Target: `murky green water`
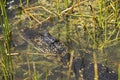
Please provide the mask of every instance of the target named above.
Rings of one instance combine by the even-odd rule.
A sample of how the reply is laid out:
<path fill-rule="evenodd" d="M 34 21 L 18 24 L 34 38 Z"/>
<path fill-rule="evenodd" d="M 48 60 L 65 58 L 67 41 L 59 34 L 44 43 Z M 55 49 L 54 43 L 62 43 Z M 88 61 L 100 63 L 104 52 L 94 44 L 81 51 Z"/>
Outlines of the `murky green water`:
<path fill-rule="evenodd" d="M 71 15 L 65 16 L 66 14 L 61 15 L 62 18 L 58 18 L 55 14 L 59 15 L 56 8 L 56 2 L 55 0 L 49 1 L 44 0 L 42 1 L 38 0 L 38 3 L 37 1 L 29 6 L 34 9 L 27 10 L 22 12 L 22 14 L 18 15 L 18 13 L 20 9 L 16 9 L 17 5 L 11 6 L 14 8 L 8 11 L 8 12 L 11 29 L 13 36 L 13 43 L 12 41 L 13 46 L 11 49 L 12 54 L 17 53 L 19 54 L 12 56 L 13 60 L 13 63 L 15 71 L 15 80 L 24 80 L 22 79 L 28 80 L 32 80 L 35 73 L 38 80 L 47 80 L 48 77 L 48 80 L 67 80 L 67 76 L 68 70 L 67 66 L 63 66 L 63 65 L 59 58 L 53 55 L 45 55 L 41 53 L 40 53 L 32 46 L 24 40 L 19 36 L 19 32 L 20 28 L 28 27 L 35 28 L 40 25 L 41 27 L 41 31 L 45 32 L 47 31 L 53 36 L 58 39 L 66 45 L 70 50 L 74 50 L 74 56 L 76 57 L 86 55 L 84 58 L 93 62 L 93 58 L 92 54 L 93 52 L 92 47 L 91 47 L 93 43 L 89 36 L 89 34 L 85 32 L 85 31 L 84 27 L 88 27 L 92 35 L 92 29 L 95 23 L 91 20 L 94 18 L 89 17 L 94 15 L 95 14 L 90 11 L 89 3 L 88 1 L 81 3 L 80 2 L 80 6 L 75 8 L 72 13 L 66 13 Z M 111 68 L 116 72 L 117 72 L 117 67 L 119 63 L 120 65 L 120 42 L 119 40 L 115 42 L 107 45 L 107 49 L 106 47 L 102 50 L 100 50 L 96 51 L 97 57 L 97 62 L 101 64 L 103 64 Z M 60 9 L 61 13 L 65 9 L 64 5 L 65 7 L 64 1 L 60 0 Z M 95 1 L 94 1 L 92 2 L 91 2 L 94 9 L 97 13 Z M 71 75 L 71 80 L 75 80 L 75 76 L 73 72 Z M 23 9 L 29 9 L 29 7 L 23 5 Z M 53 18 L 48 19 L 49 17 L 50 16 Z M 41 22 L 43 22 L 42 26 L 40 23 Z M 40 7 L 38 8 L 32 6 L 34 6 Z M 71 2 L 71 1 L 69 3 L 73 4 Z M 41 21 L 39 22 L 37 20 Z M 58 5 L 57 8 L 59 7 Z M 46 9 L 43 8 L 45 7 Z M 119 37 L 120 39 L 120 34 Z"/>

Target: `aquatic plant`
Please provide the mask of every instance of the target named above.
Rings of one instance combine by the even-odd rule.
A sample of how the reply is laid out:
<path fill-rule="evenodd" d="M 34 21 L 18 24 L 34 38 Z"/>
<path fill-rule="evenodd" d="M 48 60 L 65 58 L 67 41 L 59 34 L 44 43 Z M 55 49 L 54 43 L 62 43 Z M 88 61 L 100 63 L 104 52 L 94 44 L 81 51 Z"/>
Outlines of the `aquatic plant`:
<path fill-rule="evenodd" d="M 68 52 L 72 55 L 71 58 L 70 63 L 68 67 L 68 75 L 67 75 L 68 79 L 73 78 L 70 73 L 72 72 L 71 68 L 72 62 L 72 58 L 75 56 L 78 56 L 84 60 L 88 54 L 92 55 L 92 57 L 86 58 L 92 60 L 90 61 L 94 63 L 94 73 L 95 71 L 94 79 L 97 80 L 99 79 L 98 72 L 98 68 L 97 63 L 103 63 L 103 61 L 107 67 L 110 61 L 108 56 L 109 54 L 107 48 L 111 48 L 109 47 L 114 46 L 119 43 L 120 37 L 119 30 L 120 32 L 119 9 L 119 0 L 91 0 L 82 0 L 84 1 L 76 0 L 51 0 L 53 1 L 47 0 L 39 0 L 34 4 L 30 5 L 29 2 L 31 0 L 25 0 L 28 2 L 25 4 L 22 3 L 23 0 L 20 0 L 20 6 L 17 8 L 20 8 L 22 12 L 23 13 L 19 16 L 15 15 L 18 17 L 12 22 L 12 26 L 16 27 L 17 25 L 19 32 L 19 27 L 27 27 L 33 29 L 37 28 L 38 30 L 38 27 L 44 31 L 49 31 L 50 34 L 57 38 L 62 42 L 68 47 Z M 1 23 L 3 30 L 3 35 L 8 37 L 4 37 L 5 42 L 4 46 L 1 41 L 1 45 L 2 43 L 1 49 L 1 53 L 5 53 L 5 54 L 1 54 L 2 57 L 4 55 L 6 60 L 8 61 L 6 57 L 9 57 L 11 60 L 10 51 L 10 44 L 9 46 L 10 39 L 9 35 L 11 33 L 7 19 L 4 7 L 2 4 L 4 2 L 1 2 L 1 12 L 2 10 L 1 19 Z M 33 60 L 37 60 L 41 56 L 36 56 L 30 55 L 32 57 L 28 57 L 28 56 L 30 53 L 30 51 L 26 51 L 27 55 L 27 58 L 26 62 L 18 62 L 23 65 L 27 64 L 28 69 L 26 70 L 25 71 L 25 79 L 32 79 L 37 80 L 42 79 L 41 73 L 38 73 L 41 75 L 37 75 L 37 71 L 38 67 L 36 64 L 39 64 L 39 68 L 42 64 L 42 63 Z M 51 70 L 51 66 L 49 69 L 45 69 L 44 71 L 45 75 L 44 79 L 48 80 L 50 75 L 49 72 Z M 31 54 L 33 54 L 32 50 L 34 51 L 33 49 L 29 49 L 31 50 Z M 32 68 L 34 69 L 32 74 L 31 68 Z M 23 57 L 23 54 L 21 54 L 20 57 Z M 51 63 L 50 63 L 50 65 L 55 65 Z M 39 53 L 38 55 L 43 55 Z M 64 74 L 67 74 L 65 71 Z M 2 72 L 5 72 L 5 68 L 4 71 Z M 33 63 L 32 67 L 31 66 Z M 62 79 L 64 78 L 59 78 Z M 74 55 L 73 54 L 74 51 Z"/>
<path fill-rule="evenodd" d="M 1 61 L 2 71 L 3 75 L 2 76 L 4 77 L 1 77 L 5 80 L 14 80 L 13 77 L 13 68 L 11 55 L 10 51 L 11 45 L 11 34 L 10 27 L 8 21 L 6 10 L 5 6 L 6 4 L 6 2 L 2 0 L 0 2 L 0 6 L 1 10 L 0 11 L 1 11 L 0 18 L 0 23 L 2 24 L 0 24 L 2 28 L 2 31 L 3 37 L 0 41 L 0 49 Z"/>

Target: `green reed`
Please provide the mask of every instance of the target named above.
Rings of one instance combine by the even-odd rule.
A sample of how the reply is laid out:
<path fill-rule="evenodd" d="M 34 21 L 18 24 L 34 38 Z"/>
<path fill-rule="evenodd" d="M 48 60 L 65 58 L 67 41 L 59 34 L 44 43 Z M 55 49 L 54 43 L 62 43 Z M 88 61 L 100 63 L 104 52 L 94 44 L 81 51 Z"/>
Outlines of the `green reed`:
<path fill-rule="evenodd" d="M 10 55 L 11 40 L 11 36 L 10 27 L 8 21 L 8 19 L 5 7 L 5 2 L 2 1 L 4 0 L 1 0 L 0 3 L 1 12 L 0 21 L 2 29 L 3 37 L 3 38 L 0 42 L 0 54 L 2 57 L 1 56 L 2 60 L 2 64 L 1 62 L 2 65 L 3 77 L 4 80 L 14 80 L 13 77 L 13 70 L 12 59 Z"/>
<path fill-rule="evenodd" d="M 36 66 L 34 62 L 33 61 L 33 65 L 34 73 L 34 80 L 39 80 L 37 76 Z"/>
<path fill-rule="evenodd" d="M 20 1 L 20 6 L 24 5 L 23 4 L 22 0 L 18 0 Z"/>
<path fill-rule="evenodd" d="M 60 7 L 60 0 L 56 0 L 57 13 L 59 16 L 60 14 L 60 10 L 61 12 Z M 58 40 L 60 37 L 60 30 L 61 32 L 60 27 L 59 25 L 57 29 L 58 31 Z M 58 16 L 58 18 L 59 18 L 59 17 Z"/>
<path fill-rule="evenodd" d="M 70 24 L 71 16 L 70 18 L 69 14 L 65 14 L 64 16 L 65 16 L 66 25 L 65 23 L 66 31 L 66 40 L 68 48 L 69 50 L 70 48 L 70 34 L 71 28 L 70 30 L 71 22 Z M 69 5 L 69 1 L 67 0 L 65 0 L 65 4 L 64 2 L 65 6 L 66 10 L 67 9 Z"/>
<path fill-rule="evenodd" d="M 120 80 L 120 64 L 118 64 L 118 80 Z"/>
<path fill-rule="evenodd" d="M 29 55 L 26 55 L 27 59 L 27 63 L 28 71 L 29 78 L 31 78 L 31 72 L 30 67 L 31 69 L 30 64 Z M 36 74 L 35 72 L 34 74 Z M 28 49 L 29 49 L 29 48 L 28 47 Z M 34 67 L 34 66 L 33 65 L 33 67 Z M 35 80 L 35 77 L 34 78 Z"/>
<path fill-rule="evenodd" d="M 46 69 L 46 79 L 44 80 L 48 80 L 49 71 L 50 70 Z"/>
<path fill-rule="evenodd" d="M 67 9 L 69 4 L 68 0 L 64 0 L 65 6 Z"/>
<path fill-rule="evenodd" d="M 27 7 L 29 4 L 29 0 L 27 0 Z"/>

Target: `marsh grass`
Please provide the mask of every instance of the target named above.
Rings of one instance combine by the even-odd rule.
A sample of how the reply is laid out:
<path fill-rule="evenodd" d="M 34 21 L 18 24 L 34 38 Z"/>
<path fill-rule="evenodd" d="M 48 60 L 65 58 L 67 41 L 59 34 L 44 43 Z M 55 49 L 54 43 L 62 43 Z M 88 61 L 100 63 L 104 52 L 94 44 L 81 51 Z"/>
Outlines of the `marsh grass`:
<path fill-rule="evenodd" d="M 14 80 L 13 77 L 13 72 L 14 74 L 13 69 L 12 60 L 10 51 L 11 47 L 11 34 L 10 27 L 8 21 L 7 15 L 5 7 L 5 2 L 2 0 L 0 2 L 1 13 L 0 16 L 0 21 L 2 29 L 2 32 L 4 36 L 2 40 L 0 40 L 0 51 L 1 59 L 2 73 L 3 73 L 2 78 L 5 80 Z"/>
<path fill-rule="evenodd" d="M 120 64 L 118 64 L 118 80 L 120 80 Z"/>
<path fill-rule="evenodd" d="M 120 80 L 120 64 L 118 64 L 118 80 Z"/>
<path fill-rule="evenodd" d="M 71 54 L 70 61 L 68 67 L 69 68 L 68 71 L 68 80 L 70 80 L 71 76 L 72 69 L 72 65 L 74 53 L 74 51 L 71 51 L 70 56 Z"/>
<path fill-rule="evenodd" d="M 32 80 L 39 80 L 38 76 L 37 75 L 36 66 L 34 62 L 33 61 L 33 65 L 34 73 L 34 78 L 33 76 L 34 79 Z"/>
<path fill-rule="evenodd" d="M 44 80 L 48 80 L 49 78 L 48 79 L 49 71 L 47 68 L 46 73 L 46 79 Z"/>
<path fill-rule="evenodd" d="M 71 69 L 73 58 L 73 56 L 87 57 L 84 55 L 89 54 L 93 54 L 91 58 L 93 60 L 91 60 L 94 64 L 94 72 L 95 72 L 94 76 L 94 80 L 99 80 L 97 63 L 107 62 L 106 63 L 107 67 L 110 59 L 109 59 L 108 55 L 109 55 L 108 51 L 106 49 L 119 43 L 120 37 L 120 23 L 119 18 L 120 20 L 119 13 L 120 8 L 119 4 L 119 0 L 112 1 L 112 0 L 106 1 L 108 0 L 86 0 L 82 1 L 76 0 L 75 1 L 71 0 L 56 0 L 50 1 L 44 0 L 45 2 L 46 3 L 40 2 L 35 4 L 31 6 L 29 3 L 30 0 L 27 0 L 27 7 L 26 7 L 22 4 L 22 0 L 20 0 L 20 8 L 21 6 L 23 12 L 18 20 L 15 20 L 13 24 L 15 24 L 12 26 L 16 26 L 19 25 L 19 27 L 23 27 L 27 25 L 27 27 L 32 26 L 29 28 L 34 28 L 39 25 L 40 25 L 45 22 L 49 21 L 56 24 L 51 27 L 47 28 L 49 27 L 44 28 L 46 32 L 47 31 L 49 30 L 49 31 L 52 35 L 59 39 L 63 42 L 68 46 L 68 52 L 72 55 L 69 63 L 70 63 L 68 67 L 68 73 L 67 78 L 59 78 L 59 75 L 57 79 L 66 79 L 71 80 L 69 79 L 74 79 L 71 74 L 72 70 Z M 12 61 L 11 56 L 5 55 L 7 54 L 5 53 L 10 54 L 10 49 L 9 45 L 10 39 L 9 34 L 10 36 L 10 30 L 8 22 L 6 15 L 5 9 L 1 3 L 2 16 L 5 18 L 3 19 L 4 25 L 2 24 L 4 37 L 5 41 L 5 45 L 4 45 L 0 47 L 1 51 L 1 55 L 4 57 L 2 64 L 3 68 L 4 76 L 9 76 L 5 73 L 7 73 L 7 68 L 10 69 L 10 73 L 11 73 L 12 67 Z M 33 60 L 33 56 L 29 57 L 29 52 L 28 50 L 26 55 L 27 59 L 26 62 L 28 69 L 24 71 L 28 72 L 28 75 L 26 79 L 30 79 L 37 80 L 42 80 L 41 75 L 37 75 L 38 73 L 37 71 L 38 67 L 36 64 L 38 63 Z M 49 71 L 50 69 L 51 71 L 51 66 L 50 66 L 48 70 L 48 66 L 44 71 L 45 75 L 44 79 L 49 80 L 49 75 L 50 77 Z M 55 63 L 46 63 L 50 65 L 45 65 L 47 66 L 52 65 L 55 69 Z M 32 63 L 33 70 L 33 73 L 32 73 L 30 64 Z M 43 66 L 43 64 L 38 62 L 39 66 Z M 120 71 L 118 67 L 118 74 L 120 75 L 119 71 Z M 104 61 L 101 61 L 101 56 L 102 54 L 102 60 Z M 9 61 L 11 62 L 4 62 L 6 61 L 10 60 Z M 35 55 L 35 59 L 37 59 L 38 55 L 37 58 Z M 24 61 L 22 64 L 24 65 Z M 9 63 L 9 67 L 7 66 Z M 38 74 L 42 74 L 44 73 L 40 73 Z M 105 59 L 107 60 L 103 60 L 103 59 Z M 20 17 L 22 16 L 23 18 Z"/>
<path fill-rule="evenodd" d="M 99 80 L 98 71 L 97 60 L 96 53 L 93 53 L 94 65 L 94 80 Z"/>

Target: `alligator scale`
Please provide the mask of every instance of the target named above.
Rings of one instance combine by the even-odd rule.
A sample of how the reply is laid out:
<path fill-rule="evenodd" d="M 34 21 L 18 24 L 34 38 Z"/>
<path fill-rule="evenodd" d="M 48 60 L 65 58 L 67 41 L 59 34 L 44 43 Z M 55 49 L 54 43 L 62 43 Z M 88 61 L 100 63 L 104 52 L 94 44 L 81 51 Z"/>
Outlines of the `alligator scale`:
<path fill-rule="evenodd" d="M 48 32 L 42 33 L 38 30 L 29 28 L 23 28 L 25 29 L 21 29 L 20 34 L 21 37 L 30 44 L 34 46 L 34 48 L 38 50 L 40 52 L 45 53 L 58 54 L 62 54 L 66 53 L 67 49 L 67 47 L 57 39 L 50 35 Z"/>
<path fill-rule="evenodd" d="M 70 59 L 70 55 L 67 51 L 67 47 L 61 42 L 50 34 L 51 33 L 46 32 L 42 32 L 41 34 L 41 31 L 37 29 L 25 28 L 24 28 L 19 31 L 21 32 L 19 32 L 21 37 L 26 41 L 33 46 L 34 46 L 34 48 L 40 52 L 45 53 L 51 54 L 55 54 L 60 56 L 62 62 L 65 63 L 69 61 Z M 72 69 L 75 74 L 76 80 L 79 80 L 80 76 L 79 70 L 80 71 L 82 71 L 82 80 L 94 80 L 94 64 L 92 64 L 88 61 L 84 60 L 83 62 L 82 59 L 78 58 L 74 58 L 73 61 L 72 65 Z M 103 64 L 98 64 L 98 72 L 99 80 L 118 80 L 118 75 L 113 71 L 107 67 L 102 65 Z"/>

